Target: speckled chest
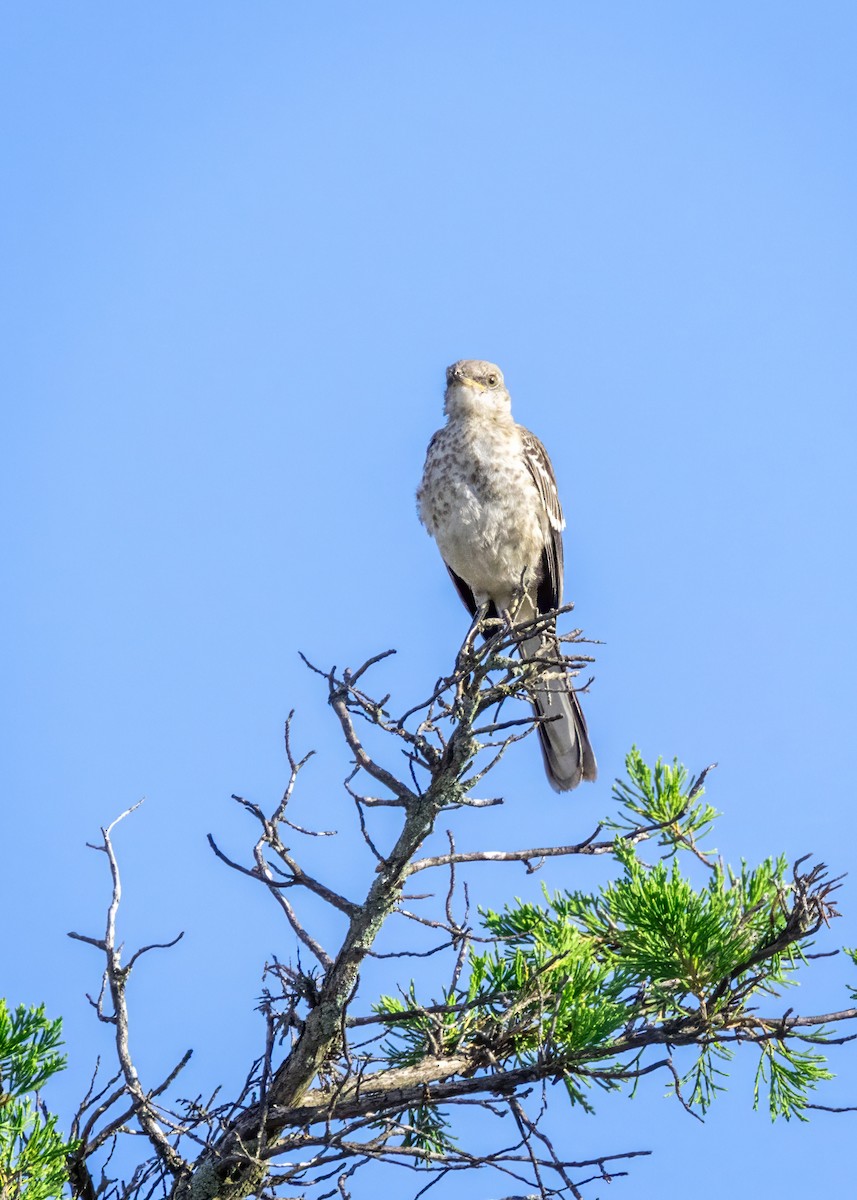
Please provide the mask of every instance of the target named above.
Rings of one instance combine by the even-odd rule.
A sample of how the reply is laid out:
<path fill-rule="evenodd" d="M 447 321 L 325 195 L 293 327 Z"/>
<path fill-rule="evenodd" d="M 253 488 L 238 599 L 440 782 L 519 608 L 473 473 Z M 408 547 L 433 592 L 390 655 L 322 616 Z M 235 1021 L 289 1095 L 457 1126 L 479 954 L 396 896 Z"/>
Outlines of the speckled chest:
<path fill-rule="evenodd" d="M 522 571 L 537 564 L 547 533 L 547 519 L 524 455 L 520 434 L 514 423 L 452 421 L 432 439 L 418 498 L 421 519 L 437 542 L 445 561 L 463 578 L 480 589 L 492 582 L 519 581 Z"/>

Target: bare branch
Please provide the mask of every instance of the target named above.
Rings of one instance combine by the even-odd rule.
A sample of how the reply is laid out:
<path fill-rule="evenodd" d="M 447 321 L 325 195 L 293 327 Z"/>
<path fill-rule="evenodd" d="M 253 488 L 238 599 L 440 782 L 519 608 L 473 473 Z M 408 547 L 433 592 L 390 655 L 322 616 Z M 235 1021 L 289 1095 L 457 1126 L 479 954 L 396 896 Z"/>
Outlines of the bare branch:
<path fill-rule="evenodd" d="M 117 1055 L 126 1090 L 133 1102 L 130 1110 L 137 1119 L 165 1169 L 175 1178 L 184 1177 L 189 1173 L 189 1167 L 172 1146 L 156 1118 L 151 1100 L 156 1093 L 146 1092 L 140 1082 L 129 1048 L 129 1025 L 126 992 L 127 979 L 133 962 L 143 951 L 133 956 L 129 964 L 123 966 L 121 959 L 121 947 L 116 945 L 116 919 L 122 894 L 120 873 L 110 834 L 116 825 L 139 807 L 139 802 L 124 812 L 106 828 L 101 828 L 103 843 L 94 848 L 104 852 L 108 858 L 113 885 L 111 900 L 108 909 L 105 936 L 100 944 L 81 935 L 69 935 L 98 946 L 106 955 L 105 979 L 113 1007 L 112 1022 L 115 1027 L 115 1043 Z M 162 1087 L 166 1088 L 190 1056 L 189 1052 Z"/>

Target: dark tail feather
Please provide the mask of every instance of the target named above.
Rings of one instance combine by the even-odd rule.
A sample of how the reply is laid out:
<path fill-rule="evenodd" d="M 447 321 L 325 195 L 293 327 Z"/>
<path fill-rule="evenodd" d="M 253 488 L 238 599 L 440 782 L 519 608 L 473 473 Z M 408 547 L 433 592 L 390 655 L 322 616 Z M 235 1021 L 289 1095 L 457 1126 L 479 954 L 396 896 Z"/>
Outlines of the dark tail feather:
<path fill-rule="evenodd" d="M 585 719 L 577 696 L 571 689 L 568 678 L 558 677 L 544 680 L 544 691 L 540 691 L 534 705 L 535 713 L 544 719 L 537 728 L 547 777 L 553 789 L 559 792 L 572 790 L 582 781 L 594 781 L 597 777 L 597 763 L 590 743 Z"/>
<path fill-rule="evenodd" d="M 532 689 L 534 711 L 542 719 L 537 727 L 547 777 L 554 790 L 561 792 L 574 789 L 582 781 L 594 781 L 597 777 L 597 764 L 590 742 L 586 723 L 578 697 L 572 687 L 572 677 L 559 667 L 546 667 L 544 673 Z M 532 638 L 522 645 L 521 652 L 526 657 L 541 657 L 548 654 L 561 657 L 559 646 L 555 639 Z"/>

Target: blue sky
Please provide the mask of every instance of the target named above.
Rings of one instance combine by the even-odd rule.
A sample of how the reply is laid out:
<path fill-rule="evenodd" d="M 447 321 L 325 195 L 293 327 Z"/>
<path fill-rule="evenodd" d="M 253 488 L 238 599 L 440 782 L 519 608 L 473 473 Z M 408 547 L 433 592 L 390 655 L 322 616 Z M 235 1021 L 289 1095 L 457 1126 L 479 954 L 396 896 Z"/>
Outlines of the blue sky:
<path fill-rule="evenodd" d="M 838 871 L 855 869 L 853 547 L 857 284 L 857 11 L 851 3 L 505 3 L 206 3 L 6 5 L 0 42 L 0 121 L 6 182 L 0 192 L 4 414 L 5 742 L 3 993 L 64 1016 L 71 1061 L 54 1101 L 69 1108 L 106 1042 L 83 997 L 99 983 L 96 953 L 64 937 L 102 927 L 107 872 L 84 843 L 141 795 L 147 803 L 116 835 L 127 887 L 122 926 L 129 945 L 187 933 L 178 949 L 136 971 L 131 997 L 141 1073 L 152 1080 L 195 1045 L 187 1092 L 236 1079 L 262 1034 L 251 1011 L 265 955 L 293 952 L 272 906 L 212 859 L 205 833 L 239 856 L 253 835 L 229 793 L 272 804 L 285 782 L 281 724 L 294 706 L 298 748 L 317 747 L 294 816 L 343 830 L 326 863 L 331 878 L 358 894 L 373 866 L 357 856 L 340 782 L 348 767 L 318 682 L 301 667 L 298 648 L 326 667 L 398 647 L 377 683 L 409 706 L 451 661 L 467 620 L 413 506 L 427 439 L 440 422 L 445 365 L 460 357 L 486 357 L 502 365 L 518 417 L 549 446 L 567 513 L 566 590 L 588 635 L 603 641 L 586 709 L 603 779 L 564 798 L 545 785 L 534 744 L 518 747 L 494 777 L 506 807 L 456 820 L 460 844 L 504 846 L 585 836 L 610 805 L 610 786 L 631 743 L 698 768 L 717 759 L 708 797 L 724 815 L 715 840 L 728 860 L 813 851 Z M 638 1099 L 602 1102 L 597 1119 L 561 1115 L 571 1148 L 580 1154 L 652 1147 L 616 1195 L 801 1195 L 850 1183 L 851 1115 L 778 1128 L 751 1112 L 750 1076 L 741 1069 L 703 1128 L 685 1116 L 652 1080 Z M 809 1011 L 844 1005 L 845 964 L 823 959 L 793 1004 Z M 536 894 L 537 883 L 513 872 L 472 876 L 477 900 Z M 854 1053 L 845 1048 L 823 1103 L 857 1099 Z M 845 881 L 844 912 L 824 946 L 856 943 L 852 884 Z M 550 887 L 595 881 L 591 868 L 565 864 L 544 874 Z M 487 1200 L 502 1188 L 485 1178 L 466 1187 Z"/>

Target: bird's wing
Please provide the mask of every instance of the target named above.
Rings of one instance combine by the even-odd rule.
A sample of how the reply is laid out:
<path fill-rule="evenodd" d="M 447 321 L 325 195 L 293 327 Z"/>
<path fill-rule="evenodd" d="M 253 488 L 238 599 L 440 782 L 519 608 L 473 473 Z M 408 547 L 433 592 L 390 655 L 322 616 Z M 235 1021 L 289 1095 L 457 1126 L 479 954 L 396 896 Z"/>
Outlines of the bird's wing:
<path fill-rule="evenodd" d="M 549 529 L 542 557 L 542 578 L 538 587 L 538 605 L 540 613 L 559 607 L 562 602 L 563 578 L 563 557 L 562 534 L 565 524 L 553 469 L 547 452 L 539 439 L 524 427 L 519 426 L 526 464 L 535 485 L 548 520 Z"/>
<path fill-rule="evenodd" d="M 459 595 L 469 612 L 471 616 L 475 616 L 478 607 L 472 590 L 469 586 L 444 560 L 446 567 Z"/>
<path fill-rule="evenodd" d="M 446 567 L 460 597 L 472 617 L 476 615 L 478 607 L 473 591 L 470 587 L 444 560 Z M 497 619 L 499 615 L 496 607 L 493 601 L 489 601 L 485 616 L 489 619 Z"/>

